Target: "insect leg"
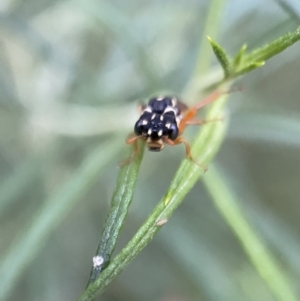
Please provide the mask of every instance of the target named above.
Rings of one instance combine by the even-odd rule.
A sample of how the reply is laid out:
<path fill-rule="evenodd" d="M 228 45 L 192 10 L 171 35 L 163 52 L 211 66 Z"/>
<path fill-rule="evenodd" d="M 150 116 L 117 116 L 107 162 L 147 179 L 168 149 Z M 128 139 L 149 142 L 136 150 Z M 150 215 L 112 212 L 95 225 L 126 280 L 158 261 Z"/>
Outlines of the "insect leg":
<path fill-rule="evenodd" d="M 201 119 L 196 119 L 188 120 L 186 123 L 186 125 L 201 125 L 206 124 L 211 122 L 222 121 L 225 119 L 221 118 L 216 118 L 214 119 L 207 120 Z"/>
<path fill-rule="evenodd" d="M 193 107 L 188 110 L 187 110 L 185 114 L 180 122 L 179 127 L 179 133 L 182 134 L 186 126 L 186 125 L 191 124 L 190 121 L 192 121 L 197 113 L 198 110 L 207 105 L 211 103 L 217 99 L 220 95 L 224 94 L 225 93 L 218 91 L 220 90 L 216 90 L 202 100 L 201 102 L 197 104 Z M 197 124 L 198 123 L 191 123 L 193 124 Z M 204 123 L 200 123 L 198 124 L 203 124 Z"/>
<path fill-rule="evenodd" d="M 144 138 L 141 136 L 136 136 L 129 138 L 126 141 L 127 146 L 128 145 L 133 144 L 133 152 L 129 158 L 125 159 L 119 163 L 119 167 L 121 167 L 128 164 L 132 162 L 137 155 L 138 153 L 138 139 Z"/>
<path fill-rule="evenodd" d="M 172 146 L 174 146 L 182 143 L 185 145 L 186 151 L 186 157 L 190 159 L 190 160 L 201 168 L 204 172 L 207 171 L 207 167 L 202 165 L 203 164 L 198 163 L 193 157 L 191 153 L 191 151 L 189 143 L 184 137 L 181 136 L 174 140 L 174 141 L 167 138 L 163 141 Z"/>

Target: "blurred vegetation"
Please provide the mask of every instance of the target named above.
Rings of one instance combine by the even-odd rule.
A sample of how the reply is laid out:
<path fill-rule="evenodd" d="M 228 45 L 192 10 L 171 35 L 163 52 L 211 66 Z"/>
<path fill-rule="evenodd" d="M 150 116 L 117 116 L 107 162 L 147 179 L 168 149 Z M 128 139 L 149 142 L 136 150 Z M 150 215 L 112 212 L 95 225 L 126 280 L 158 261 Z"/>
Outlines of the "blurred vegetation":
<path fill-rule="evenodd" d="M 161 91 L 171 91 L 178 95 L 184 95 L 195 68 L 200 39 L 204 43 L 207 34 L 215 39 L 215 28 L 206 27 L 205 22 L 209 7 L 209 1 L 111 1 L 6 1 L 0 3 L 0 78 L 0 157 L 1 171 L 0 176 L 1 258 L 0 289 L 8 300 L 74 300 L 84 290 L 115 184 L 118 170 L 117 164 L 122 160 L 126 146 L 123 142 L 137 117 L 136 104 L 149 95 Z M 275 257 L 292 290 L 299 296 L 300 262 L 299 171 L 299 86 L 300 52 L 298 43 L 244 78 L 238 83 L 246 89 L 230 96 L 226 115 L 229 125 L 226 139 L 215 161 L 218 168 L 222 170 L 221 177 L 256 233 Z M 215 208 L 201 182 L 187 195 L 186 200 L 151 243 L 108 288 L 100 300 L 275 300 L 267 285 L 260 277 L 226 222 Z M 218 39 L 232 58 L 245 42 L 250 51 L 298 27 L 300 10 L 297 1 L 269 1 L 226 1 L 218 20 Z M 116 249 L 117 253 L 128 242 L 164 194 L 184 154 L 183 149 L 179 147 L 167 148 L 160 154 L 146 152 L 141 166 L 133 202 Z M 215 63 L 199 80 L 196 91 L 202 90 L 221 79 L 220 67 Z M 187 136 L 190 140 L 198 133 L 196 128 L 187 129 Z M 11 262 L 20 267 L 16 273 L 11 270 Z M 196 100 L 192 97 L 185 102 L 192 103 Z"/>

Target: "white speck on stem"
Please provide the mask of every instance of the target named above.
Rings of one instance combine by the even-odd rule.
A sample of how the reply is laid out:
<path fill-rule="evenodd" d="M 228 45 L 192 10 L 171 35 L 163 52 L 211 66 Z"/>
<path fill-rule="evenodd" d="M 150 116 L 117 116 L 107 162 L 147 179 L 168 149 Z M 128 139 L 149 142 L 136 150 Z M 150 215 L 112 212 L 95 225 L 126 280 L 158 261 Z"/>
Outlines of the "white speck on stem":
<path fill-rule="evenodd" d="M 93 267 L 95 268 L 100 266 L 104 261 L 103 257 L 99 256 L 95 256 L 94 258 L 93 256 Z"/>
<path fill-rule="evenodd" d="M 168 221 L 168 219 L 164 218 L 165 219 L 161 219 L 156 222 L 157 227 L 158 226 L 161 226 L 167 223 Z"/>

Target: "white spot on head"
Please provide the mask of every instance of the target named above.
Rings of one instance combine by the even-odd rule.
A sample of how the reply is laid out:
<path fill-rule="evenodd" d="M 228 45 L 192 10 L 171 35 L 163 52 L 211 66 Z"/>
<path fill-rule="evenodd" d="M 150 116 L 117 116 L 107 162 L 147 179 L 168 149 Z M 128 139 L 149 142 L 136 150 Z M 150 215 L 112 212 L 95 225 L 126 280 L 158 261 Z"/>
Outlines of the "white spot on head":
<path fill-rule="evenodd" d="M 161 115 L 160 118 L 161 121 L 163 121 L 164 117 L 164 115 Z"/>
<path fill-rule="evenodd" d="M 171 125 L 172 124 L 168 122 L 168 123 L 165 124 L 165 126 L 169 129 Z"/>
<path fill-rule="evenodd" d="M 148 106 L 144 109 L 144 112 L 148 112 L 152 113 L 152 108 Z"/>
<path fill-rule="evenodd" d="M 162 136 L 163 130 L 159 130 L 158 135 L 158 136 Z"/>
<path fill-rule="evenodd" d="M 177 112 L 176 108 L 170 106 L 166 107 L 166 109 L 164 111 L 164 113 L 169 112 L 174 112 L 175 116 L 177 113 Z"/>
<path fill-rule="evenodd" d="M 151 135 L 152 131 L 151 127 L 148 131 L 148 135 Z"/>
<path fill-rule="evenodd" d="M 160 101 L 164 99 L 164 97 L 162 96 L 160 96 L 156 98 L 158 99 L 156 100 Z"/>
<path fill-rule="evenodd" d="M 144 125 L 148 124 L 148 120 L 144 119 L 142 122 L 142 125 Z"/>
<path fill-rule="evenodd" d="M 104 258 L 100 256 L 96 256 L 94 257 L 93 258 L 93 267 L 95 268 L 101 266 L 101 265 L 104 261 Z"/>
<path fill-rule="evenodd" d="M 157 114 L 153 114 L 151 118 L 152 121 L 155 117 L 156 115 Z"/>
<path fill-rule="evenodd" d="M 174 108 L 177 104 L 177 99 L 176 98 L 172 98 L 172 105 Z"/>

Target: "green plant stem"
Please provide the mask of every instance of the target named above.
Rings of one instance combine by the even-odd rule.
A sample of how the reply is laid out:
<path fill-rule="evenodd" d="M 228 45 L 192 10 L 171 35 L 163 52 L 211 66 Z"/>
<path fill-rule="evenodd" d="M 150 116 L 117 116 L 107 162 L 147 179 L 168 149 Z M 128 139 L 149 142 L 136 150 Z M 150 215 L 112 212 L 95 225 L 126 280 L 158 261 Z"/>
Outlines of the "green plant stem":
<path fill-rule="evenodd" d="M 20 277 L 22 273 L 29 265 L 43 246 L 49 235 L 58 224 L 75 204 L 98 178 L 101 171 L 112 158 L 119 152 L 122 141 L 118 135 L 110 141 L 106 142 L 106 144 L 102 144 L 91 153 L 87 157 L 67 183 L 54 196 L 49 198 L 39 212 L 36 213 L 32 221 L 27 228 L 23 229 L 21 234 L 12 245 L 7 254 L 1 261 L 0 270 L 0 300 L 4 300 L 9 294 L 14 285 L 15 281 Z"/>
<path fill-rule="evenodd" d="M 189 82 L 183 93 L 187 99 L 189 99 L 190 103 L 195 103 L 193 102 L 198 101 L 200 92 L 199 85 L 200 81 L 204 75 L 208 72 L 213 56 L 210 45 L 207 40 L 207 35 L 216 36 L 218 31 L 219 23 L 221 18 L 219 16 L 223 7 L 225 4 L 226 0 L 212 0 L 210 4 L 209 9 L 203 31 L 200 40 L 198 53 L 196 61 L 191 80 Z"/>
<path fill-rule="evenodd" d="M 216 55 L 218 59 L 221 63 L 225 76 L 224 78 L 206 88 L 208 91 L 212 90 L 216 88 L 220 85 L 232 80 L 240 76 L 250 72 L 264 65 L 265 61 L 271 58 L 280 53 L 300 40 L 300 26 L 294 30 L 295 31 L 290 32 L 271 42 L 259 48 L 255 49 L 251 52 L 245 53 L 246 49 L 244 45 L 239 51 L 234 59 L 230 61 L 228 61 L 229 56 L 228 56 L 223 48 L 210 38 L 210 42 Z M 227 58 L 224 60 L 225 56 Z"/>
<path fill-rule="evenodd" d="M 291 46 L 295 43 L 300 40 L 300 27 L 297 28 L 297 29 L 292 32 L 290 32 L 272 42 L 252 51 L 244 56 L 244 61 L 248 63 L 252 63 L 264 61 L 269 59 Z"/>
<path fill-rule="evenodd" d="M 167 193 L 158 204 L 136 234 L 120 253 L 113 259 L 109 265 L 99 276 L 93 283 L 88 286 L 78 300 L 82 301 L 93 300 L 103 292 L 112 280 L 116 278 L 125 268 L 143 249 L 153 238 L 156 232 L 162 227 L 160 221 L 166 222 L 171 216 L 176 208 L 180 205 L 186 195 L 194 185 L 195 183 L 204 172 L 201 168 L 186 158 L 182 163 L 173 180 Z M 225 122 L 214 122 L 205 126 L 201 132 L 197 135 L 192 148 L 193 155 L 200 163 L 207 164 L 211 160 L 216 153 L 224 137 L 225 129 Z M 220 99 L 213 104 L 206 117 L 208 120 L 220 117 L 227 95 L 223 95 Z"/>
<path fill-rule="evenodd" d="M 104 269 L 108 266 L 109 262 L 116 245 L 119 234 L 129 209 L 131 203 L 139 169 L 143 157 L 144 149 L 144 142 L 140 142 L 138 146 L 139 151 L 133 161 L 123 166 L 118 174 L 117 185 L 112 198 L 110 210 L 106 220 L 96 254 L 94 258 L 100 263 L 94 263 L 89 281 L 89 284 L 93 282 Z"/>
<path fill-rule="evenodd" d="M 14 205 L 20 195 L 24 194 L 24 190 L 35 182 L 40 175 L 40 168 L 41 164 L 38 159 L 31 159 L 20 165 L 22 166 L 11 175 L 12 176 L 7 177 L 3 183 L 1 183 L 0 188 L 1 193 L 0 198 L 0 216 L 4 214 L 7 207 Z"/>
<path fill-rule="evenodd" d="M 288 14 L 290 18 L 294 20 L 294 22 L 300 23 L 300 18 L 299 14 L 291 4 L 291 3 L 288 2 L 283 0 L 275 0 L 280 7 Z M 295 2 L 295 6 L 296 8 L 296 4 Z"/>
<path fill-rule="evenodd" d="M 220 15 L 226 1 L 224 0 L 212 0 L 210 4 L 205 24 L 200 41 L 199 54 L 197 59 L 194 73 L 195 77 L 199 78 L 201 76 L 206 73 L 209 68 L 211 63 L 212 53 L 210 45 L 207 42 L 207 35 L 215 37 L 217 34 L 219 27 L 219 23 L 221 19 Z"/>
<path fill-rule="evenodd" d="M 204 183 L 207 189 L 210 194 L 215 205 L 218 210 L 237 237 L 249 258 L 260 275 L 262 277 L 277 300 L 282 301 L 295 301 L 297 300 L 283 275 L 278 263 L 257 236 L 245 218 L 243 212 L 238 208 L 237 201 L 226 186 L 216 168 L 210 165 L 210 168 L 203 180 Z"/>

